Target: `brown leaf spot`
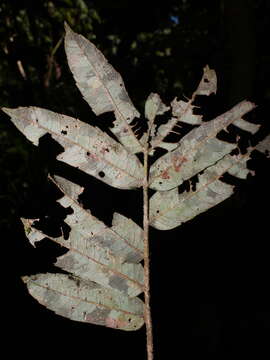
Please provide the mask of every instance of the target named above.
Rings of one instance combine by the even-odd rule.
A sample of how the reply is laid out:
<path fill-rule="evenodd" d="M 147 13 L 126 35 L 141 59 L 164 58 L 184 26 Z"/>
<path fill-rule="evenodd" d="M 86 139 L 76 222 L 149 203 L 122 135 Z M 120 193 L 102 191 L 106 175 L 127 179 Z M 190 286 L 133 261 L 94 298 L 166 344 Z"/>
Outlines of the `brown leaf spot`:
<path fill-rule="evenodd" d="M 181 156 L 179 157 L 173 157 L 172 160 L 174 168 L 175 171 L 178 172 L 180 171 L 181 167 L 184 162 L 187 162 L 187 159 L 185 157 Z"/>
<path fill-rule="evenodd" d="M 115 319 L 108 317 L 106 320 L 106 326 L 113 328 L 117 328 L 116 329 L 120 327 L 124 327 L 127 326 L 127 322 Z"/>
<path fill-rule="evenodd" d="M 170 177 L 168 173 L 168 170 L 166 170 L 161 173 L 161 178 L 164 179 L 170 179 Z"/>

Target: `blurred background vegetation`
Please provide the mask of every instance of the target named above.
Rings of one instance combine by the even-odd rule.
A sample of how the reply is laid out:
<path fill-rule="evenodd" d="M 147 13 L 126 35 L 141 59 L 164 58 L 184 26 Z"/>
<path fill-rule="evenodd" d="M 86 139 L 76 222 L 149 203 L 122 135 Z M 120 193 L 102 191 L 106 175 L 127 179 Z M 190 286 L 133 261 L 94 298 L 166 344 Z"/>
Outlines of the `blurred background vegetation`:
<path fill-rule="evenodd" d="M 138 109 L 143 112 L 144 101 L 150 92 L 158 92 L 167 104 L 175 97 L 190 96 L 200 80 L 203 67 L 207 64 L 216 70 L 218 77 L 218 94 L 202 101 L 205 119 L 210 119 L 246 97 L 260 105 L 248 118 L 264 125 L 261 135 L 269 133 L 270 71 L 270 48 L 264 37 L 270 31 L 269 14 L 270 2 L 266 0 L 167 0 L 159 3 L 155 1 L 99 0 L 1 0 L 0 8 L 0 106 L 13 107 L 35 105 L 73 116 L 92 123 L 97 121 L 88 106 L 82 99 L 68 68 L 63 45 L 63 24 L 66 20 L 73 30 L 92 40 L 121 74 L 131 98 Z M 8 234 L 9 239 L 18 236 L 18 216 L 44 216 L 48 211 L 48 203 L 52 202 L 52 188 L 47 183 L 47 175 L 54 165 L 55 151 L 41 144 L 38 150 L 18 132 L 5 115 L 0 113 L 0 218 L 1 234 Z M 229 352 L 234 347 L 221 341 L 220 323 L 216 311 L 216 305 L 209 304 L 201 305 L 201 322 L 191 334 L 200 338 L 199 346 L 204 346 L 205 354 Z M 243 198 L 235 197 L 233 204 L 238 210 Z M 15 260 L 18 268 L 22 265 L 23 259 L 17 253 Z M 27 245 L 17 242 L 18 253 Z M 255 196 L 264 196 L 263 190 L 258 190 Z M 263 171 L 259 172 L 259 176 L 264 177 Z M 7 250 L 12 251 L 12 242 Z"/>

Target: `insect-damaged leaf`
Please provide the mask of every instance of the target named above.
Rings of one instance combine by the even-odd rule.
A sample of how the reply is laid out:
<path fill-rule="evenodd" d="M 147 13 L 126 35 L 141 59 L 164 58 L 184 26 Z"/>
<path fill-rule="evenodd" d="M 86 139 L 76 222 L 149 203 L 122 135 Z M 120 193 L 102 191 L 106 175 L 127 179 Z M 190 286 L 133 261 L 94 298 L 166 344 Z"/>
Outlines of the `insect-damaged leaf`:
<path fill-rule="evenodd" d="M 212 69 L 210 69 L 208 65 L 206 65 L 203 70 L 204 70 L 203 76 L 199 84 L 199 85 L 194 94 L 197 95 L 204 95 L 208 96 L 212 94 L 213 92 L 215 95 L 217 88 L 217 79 L 215 71 Z"/>
<path fill-rule="evenodd" d="M 179 102 L 176 97 L 171 103 L 172 112 L 173 116 L 168 122 L 159 126 L 156 132 L 151 141 L 152 148 L 160 147 L 166 149 L 171 152 L 173 150 L 179 145 L 176 143 L 163 142 L 166 136 L 173 132 L 173 128 L 180 122 L 186 123 L 194 125 L 198 125 L 202 123 L 202 116 L 197 114 L 193 114 L 194 105 L 192 105 L 196 95 L 209 95 L 212 93 L 216 93 L 217 81 L 216 74 L 214 70 L 210 69 L 207 65 L 204 69 L 204 73 L 199 85 L 197 89 L 193 94 L 190 100 L 186 101 L 180 100 Z"/>
<path fill-rule="evenodd" d="M 269 158 L 270 156 L 270 135 L 266 136 L 262 141 L 260 141 L 256 147 L 256 151 L 257 150 L 263 153 Z"/>
<path fill-rule="evenodd" d="M 11 109 L 3 108 L 3 111 L 7 113 L 17 128 L 31 141 L 37 146 L 39 138 L 47 133 L 51 134 L 52 138 L 62 145 L 65 151 L 58 155 L 57 159 L 76 167 L 110 185 L 119 188 L 127 189 L 141 186 L 143 175 L 143 168 L 137 157 L 129 152 L 119 143 L 96 127 L 91 126 L 79 120 L 47 110 L 35 107 L 24 108 Z"/>
<path fill-rule="evenodd" d="M 99 115 L 108 112 L 114 112 L 115 116 L 114 127 L 110 129 L 124 146 L 132 153 L 136 153 L 142 151 L 142 146 L 134 134 L 130 125 L 134 118 L 140 116 L 131 101 L 124 86 L 123 80 L 119 73 L 110 65 L 102 53 L 96 48 L 94 44 L 81 35 L 74 33 L 66 23 L 65 25 L 66 29 L 65 46 L 69 66 L 74 76 L 76 83 L 84 98 L 88 103 L 96 115 Z"/>
<path fill-rule="evenodd" d="M 151 135 L 151 139 L 150 143 L 152 147 L 152 150 L 155 148 L 155 143 L 159 138 L 161 134 L 163 127 L 167 127 L 169 125 L 167 124 L 159 126 L 158 130 L 158 134 L 156 134 L 157 130 L 156 131 L 157 126 L 154 122 L 157 115 L 161 115 L 168 111 L 170 108 L 165 105 L 162 101 L 159 95 L 155 93 L 151 93 L 148 97 L 145 104 L 145 117 L 147 118 L 148 122 L 148 130 L 150 137 Z M 176 144 L 161 141 L 158 145 L 159 147 L 164 148 L 168 150 L 172 150 L 178 145 Z M 153 155 L 153 151 L 152 152 L 151 150 L 150 155 Z"/>
<path fill-rule="evenodd" d="M 179 145 L 174 151 L 167 153 L 156 161 L 150 168 L 150 188 L 162 191 L 171 189 L 179 185 L 185 180 L 190 178 L 207 167 L 215 163 L 225 155 L 231 152 L 238 145 L 228 143 L 215 138 L 218 132 L 225 128 L 251 110 L 256 106 L 252 103 L 247 101 L 243 101 L 225 113 L 210 121 L 204 123 L 199 127 L 192 130 L 180 140 Z"/>
<path fill-rule="evenodd" d="M 143 242 L 142 229 L 132 221 L 118 214 L 113 222 L 113 226 L 110 228 L 93 216 L 91 215 L 90 211 L 83 209 L 77 201 L 78 196 L 83 190 L 83 188 L 58 176 L 53 179 L 65 196 L 57 201 L 64 207 L 71 207 L 73 213 L 68 215 L 65 221 L 71 228 L 68 239 L 61 237 L 51 237 L 32 227 L 31 220 L 23 219 L 26 231 L 26 235 L 32 245 L 46 237 L 70 250 L 58 259 L 55 265 L 85 280 L 89 280 L 94 281 L 108 288 L 115 289 L 132 297 L 137 295 L 142 292 L 143 286 L 143 269 L 142 265 L 138 263 L 143 257 Z M 122 225 L 118 225 L 122 219 L 123 221 Z"/>
<path fill-rule="evenodd" d="M 169 107 L 167 107 L 162 101 L 159 95 L 155 93 L 151 93 L 148 97 L 145 104 L 145 117 L 149 120 L 150 124 L 150 128 L 153 123 L 157 115 L 161 115 L 163 114 L 171 108 Z"/>
<path fill-rule="evenodd" d="M 100 246 L 108 247 L 108 249 L 116 255 L 122 258 L 122 262 L 126 261 L 136 263 L 140 262 L 143 258 L 143 230 L 136 223 L 122 215 L 115 213 L 114 214 L 111 228 L 107 227 L 104 223 L 92 215 L 90 211 L 83 208 L 78 202 L 78 198 L 84 189 L 80 186 L 70 181 L 59 176 L 55 176 L 51 179 L 65 195 L 57 201 L 64 207 L 72 207 L 73 213 L 68 215 L 65 220 L 71 228 L 75 228 L 82 234 L 94 236 L 95 233 L 100 237 L 94 237 L 96 243 L 100 242 Z"/>
<path fill-rule="evenodd" d="M 131 298 L 120 293 L 120 292 L 107 289 L 93 282 L 87 282 L 72 276 L 64 274 L 52 274 L 51 273 L 34 275 L 29 277 L 23 277 L 23 281 L 26 283 L 29 293 L 40 303 L 57 314 L 72 320 L 95 324 L 128 331 L 137 330 L 143 325 L 143 302 L 138 298 Z"/>
<path fill-rule="evenodd" d="M 246 167 L 246 163 L 249 158 L 249 155 L 244 156 L 240 155 L 236 156 L 226 155 L 223 159 L 219 160 L 216 164 L 206 169 L 203 174 L 198 176 L 198 182 L 196 185 L 196 190 L 192 190 L 179 194 L 177 188 L 168 191 L 156 192 L 150 200 L 150 225 L 161 230 L 167 230 L 172 229 L 191 219 L 221 202 L 231 196 L 233 192 L 233 186 L 220 181 L 219 179 L 225 172 L 242 179 L 246 178 L 249 171 Z"/>
<path fill-rule="evenodd" d="M 171 103 L 172 107 L 172 112 L 175 118 L 174 120 L 194 125 L 198 125 L 202 123 L 202 116 L 193 113 L 194 105 L 192 105 L 194 100 L 197 95 L 204 95 L 208 96 L 214 93 L 215 95 L 217 88 L 217 79 L 216 74 L 214 70 L 209 68 L 208 64 L 204 69 L 203 76 L 196 90 L 189 101 L 185 101 L 181 100 L 177 101 L 176 97 Z"/>

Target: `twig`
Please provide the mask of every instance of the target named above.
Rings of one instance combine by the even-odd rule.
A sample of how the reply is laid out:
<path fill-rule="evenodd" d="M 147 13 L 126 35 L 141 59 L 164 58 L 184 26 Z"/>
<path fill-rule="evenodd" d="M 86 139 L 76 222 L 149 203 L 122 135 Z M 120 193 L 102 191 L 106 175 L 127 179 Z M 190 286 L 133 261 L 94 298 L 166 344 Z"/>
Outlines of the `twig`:
<path fill-rule="evenodd" d="M 48 58 L 48 70 L 46 74 L 44 79 L 44 83 L 45 87 L 49 87 L 50 86 L 50 82 L 52 71 L 54 60 L 54 56 L 56 53 L 62 42 L 64 38 L 64 35 L 62 35 L 53 49 L 49 57 Z"/>

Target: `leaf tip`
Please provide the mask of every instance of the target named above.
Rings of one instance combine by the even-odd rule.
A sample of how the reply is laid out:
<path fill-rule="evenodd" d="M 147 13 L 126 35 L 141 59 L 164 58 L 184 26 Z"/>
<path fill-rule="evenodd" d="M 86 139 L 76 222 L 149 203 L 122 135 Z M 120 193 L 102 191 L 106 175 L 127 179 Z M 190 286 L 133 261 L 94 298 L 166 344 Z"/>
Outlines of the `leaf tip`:
<path fill-rule="evenodd" d="M 12 116 L 13 110 L 14 109 L 9 108 L 1 107 L 1 110 L 5 113 L 10 116 Z"/>
<path fill-rule="evenodd" d="M 22 275 L 21 280 L 26 284 L 29 282 L 30 278 L 29 276 L 23 276 Z"/>
<path fill-rule="evenodd" d="M 72 30 L 68 23 L 65 21 L 64 24 L 64 26 L 66 33 L 71 33 L 72 31 Z"/>

